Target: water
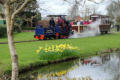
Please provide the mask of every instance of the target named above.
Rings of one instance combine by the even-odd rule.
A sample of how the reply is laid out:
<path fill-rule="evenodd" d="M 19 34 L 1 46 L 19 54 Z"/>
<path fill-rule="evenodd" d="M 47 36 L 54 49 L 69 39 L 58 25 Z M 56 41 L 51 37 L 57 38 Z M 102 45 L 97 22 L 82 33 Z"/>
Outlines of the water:
<path fill-rule="evenodd" d="M 93 57 L 91 58 L 79 60 L 81 59 L 79 59 L 67 62 L 65 62 L 57 64 L 53 64 L 42 68 L 28 73 L 26 74 L 21 75 L 20 80 L 120 80 L 120 53 L 114 53 L 112 54 L 108 54 L 100 56 Z"/>

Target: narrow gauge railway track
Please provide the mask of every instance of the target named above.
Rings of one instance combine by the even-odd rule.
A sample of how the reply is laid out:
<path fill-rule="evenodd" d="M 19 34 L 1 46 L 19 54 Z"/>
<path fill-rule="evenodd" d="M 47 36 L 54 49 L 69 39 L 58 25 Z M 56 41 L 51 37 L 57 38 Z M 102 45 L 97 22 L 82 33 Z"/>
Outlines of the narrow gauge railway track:
<path fill-rule="evenodd" d="M 55 40 L 61 40 L 59 39 L 50 39 L 46 40 L 30 40 L 20 41 L 16 41 L 13 43 L 20 43 L 31 42 L 35 42 L 42 41 Z M 8 44 L 8 42 L 0 42 L 0 44 Z"/>
<path fill-rule="evenodd" d="M 43 41 L 41 40 L 28 40 L 24 41 L 16 41 L 13 43 L 21 43 L 28 42 L 32 42 Z M 0 42 L 0 44 L 8 44 L 8 42 Z"/>

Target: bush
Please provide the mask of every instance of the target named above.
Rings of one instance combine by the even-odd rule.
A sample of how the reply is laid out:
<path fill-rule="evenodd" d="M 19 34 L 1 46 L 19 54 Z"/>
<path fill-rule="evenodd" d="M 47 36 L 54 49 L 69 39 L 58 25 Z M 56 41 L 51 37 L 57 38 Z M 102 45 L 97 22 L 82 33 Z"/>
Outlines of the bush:
<path fill-rule="evenodd" d="M 6 25 L 2 25 L 1 27 L 0 25 L 0 39 L 2 37 L 6 37 L 7 35 L 7 30 Z"/>
<path fill-rule="evenodd" d="M 35 30 L 35 27 L 22 27 L 22 30 Z"/>
<path fill-rule="evenodd" d="M 14 32 L 20 33 L 22 31 L 17 27 L 19 26 L 14 26 Z"/>

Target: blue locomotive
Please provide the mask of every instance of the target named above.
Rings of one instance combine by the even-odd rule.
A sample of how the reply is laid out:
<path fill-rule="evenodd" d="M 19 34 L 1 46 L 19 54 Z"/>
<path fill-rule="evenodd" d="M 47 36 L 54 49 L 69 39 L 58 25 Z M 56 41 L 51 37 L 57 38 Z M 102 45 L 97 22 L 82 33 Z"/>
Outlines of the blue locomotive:
<path fill-rule="evenodd" d="M 55 39 L 59 39 L 68 38 L 72 31 L 71 27 L 72 28 L 70 25 L 62 26 L 58 26 L 52 27 L 54 26 L 50 26 L 47 28 L 43 28 L 43 26 L 42 25 L 38 25 L 37 27 L 36 25 L 35 33 L 34 37 L 37 39 L 42 40 L 49 39 L 53 39 L 53 38 Z"/>

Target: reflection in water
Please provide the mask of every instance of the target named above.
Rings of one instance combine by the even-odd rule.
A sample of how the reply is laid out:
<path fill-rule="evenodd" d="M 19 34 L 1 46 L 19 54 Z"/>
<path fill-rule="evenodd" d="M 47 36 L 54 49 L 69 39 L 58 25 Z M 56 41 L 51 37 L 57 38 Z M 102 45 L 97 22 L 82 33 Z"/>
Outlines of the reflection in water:
<path fill-rule="evenodd" d="M 21 79 L 19 80 L 120 80 L 120 54 L 118 53 L 113 53 L 113 54 L 98 56 L 82 60 L 76 60 L 68 62 L 65 62 L 63 63 L 50 65 L 35 71 L 27 74 L 25 74 L 19 78 Z"/>

